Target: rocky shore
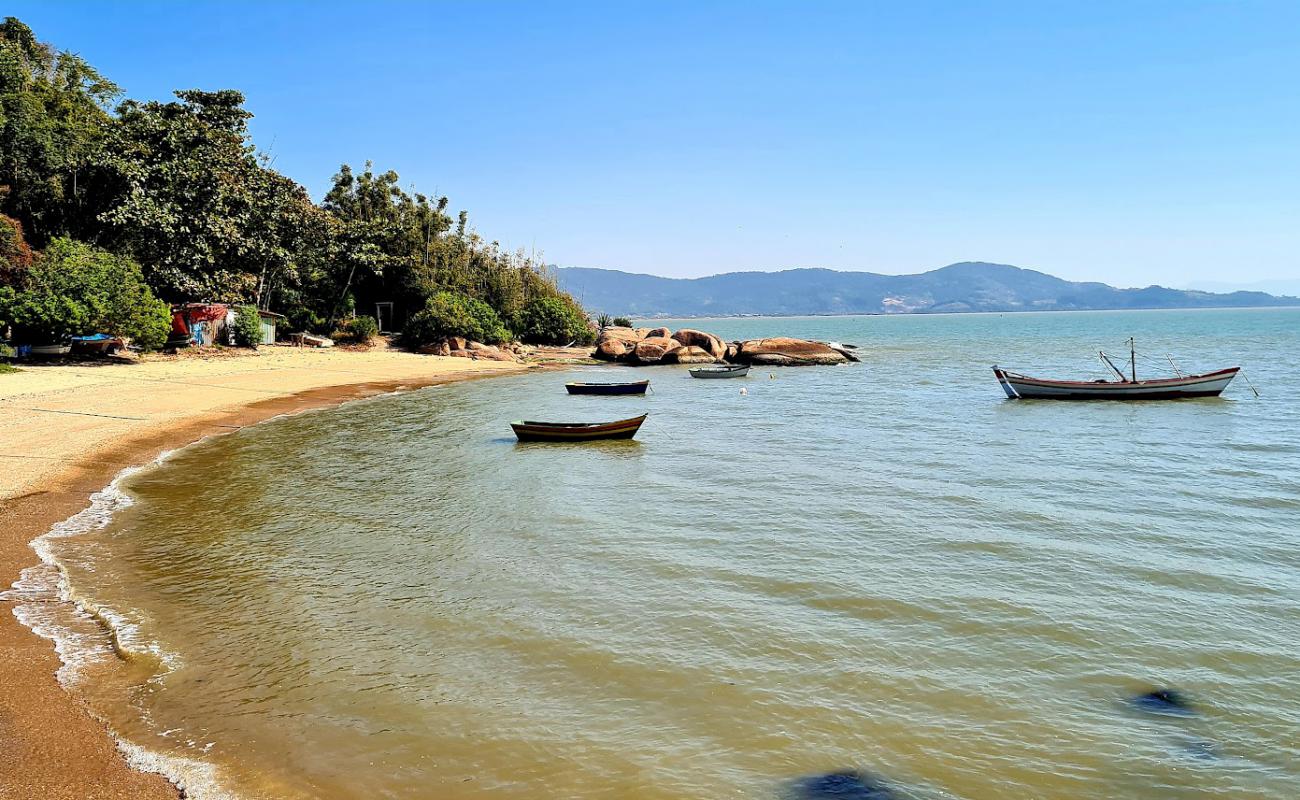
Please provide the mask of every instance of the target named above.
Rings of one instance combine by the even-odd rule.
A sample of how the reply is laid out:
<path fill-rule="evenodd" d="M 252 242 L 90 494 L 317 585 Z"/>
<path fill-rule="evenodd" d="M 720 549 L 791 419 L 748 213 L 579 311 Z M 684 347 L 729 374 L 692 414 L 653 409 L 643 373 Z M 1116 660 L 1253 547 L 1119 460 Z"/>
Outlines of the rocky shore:
<path fill-rule="evenodd" d="M 851 347 L 829 343 L 782 337 L 727 342 L 712 333 L 686 328 L 673 332 L 668 327 L 649 328 L 607 327 L 600 332 L 593 358 L 632 365 L 729 363 L 765 366 L 788 366 L 831 365 L 860 361 Z"/>

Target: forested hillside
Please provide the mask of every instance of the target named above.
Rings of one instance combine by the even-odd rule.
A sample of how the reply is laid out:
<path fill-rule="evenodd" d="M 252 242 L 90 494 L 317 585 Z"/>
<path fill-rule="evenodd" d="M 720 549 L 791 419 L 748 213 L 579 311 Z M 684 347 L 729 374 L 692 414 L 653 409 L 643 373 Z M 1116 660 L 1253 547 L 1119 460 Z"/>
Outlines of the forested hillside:
<path fill-rule="evenodd" d="M 132 332 L 153 343 L 162 305 L 195 301 L 249 304 L 288 315 L 287 329 L 329 332 L 354 315 L 374 313 L 375 302 L 393 302 L 398 321 L 415 320 L 409 339 L 459 334 L 460 316 L 474 328 L 535 341 L 565 341 L 589 337 L 586 316 L 541 262 L 521 252 L 510 252 L 475 232 L 465 211 L 449 213 L 449 199 L 404 190 L 395 171 L 340 166 L 324 201 L 316 204 L 301 185 L 272 169 L 249 136 L 243 95 L 235 90 L 179 90 L 171 102 L 125 100 L 118 86 L 79 56 L 43 42 L 21 21 L 10 17 L 0 27 L 0 339 L 8 327 L 16 340 L 52 340 L 97 329 Z M 115 288 L 129 284 L 135 301 L 125 304 Z"/>

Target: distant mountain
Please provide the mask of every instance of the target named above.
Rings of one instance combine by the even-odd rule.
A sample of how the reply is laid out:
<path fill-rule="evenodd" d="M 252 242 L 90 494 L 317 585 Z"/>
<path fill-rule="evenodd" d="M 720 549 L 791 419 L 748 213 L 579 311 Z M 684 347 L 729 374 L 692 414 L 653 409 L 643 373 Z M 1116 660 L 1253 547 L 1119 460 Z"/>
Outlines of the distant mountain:
<path fill-rule="evenodd" d="M 1279 296 L 1300 296 L 1300 280 L 1275 279 L 1251 282 L 1203 281 L 1187 284 L 1186 289 L 1212 292 L 1257 291 Z"/>
<path fill-rule="evenodd" d="M 965 262 L 918 274 L 894 276 L 863 272 L 843 272 L 824 269 L 796 269 L 778 272 L 735 272 L 694 279 L 677 279 L 590 268 L 559 268 L 560 285 L 593 311 L 638 317 L 670 317 L 756 315 L 803 315 L 1107 309 L 1144 309 L 1300 305 L 1300 298 L 1241 291 L 1224 294 L 1152 286 L 1140 289 L 1121 289 L 1095 282 L 1071 282 L 1040 272 L 1001 264 Z"/>

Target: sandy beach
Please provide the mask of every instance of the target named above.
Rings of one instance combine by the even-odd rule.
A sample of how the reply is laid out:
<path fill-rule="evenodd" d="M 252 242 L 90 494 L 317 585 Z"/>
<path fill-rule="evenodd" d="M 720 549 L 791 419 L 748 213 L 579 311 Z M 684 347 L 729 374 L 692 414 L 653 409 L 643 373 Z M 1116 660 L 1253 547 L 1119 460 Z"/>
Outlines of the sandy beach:
<path fill-rule="evenodd" d="M 150 461 L 161 452 L 279 415 L 397 390 L 521 371 L 527 367 L 517 363 L 434 357 L 381 348 L 363 352 L 269 347 L 250 353 L 153 358 L 133 363 L 98 363 L 26 367 L 21 373 L 0 376 L 0 587 L 6 588 L 38 559 L 28 543 L 56 523 L 87 507 L 89 495 L 103 487 L 123 468 Z M 108 732 L 54 677 L 60 663 L 51 643 L 19 624 L 6 601 L 0 617 L 0 799 L 176 798 L 179 791 L 161 776 L 133 771 L 116 749 Z"/>

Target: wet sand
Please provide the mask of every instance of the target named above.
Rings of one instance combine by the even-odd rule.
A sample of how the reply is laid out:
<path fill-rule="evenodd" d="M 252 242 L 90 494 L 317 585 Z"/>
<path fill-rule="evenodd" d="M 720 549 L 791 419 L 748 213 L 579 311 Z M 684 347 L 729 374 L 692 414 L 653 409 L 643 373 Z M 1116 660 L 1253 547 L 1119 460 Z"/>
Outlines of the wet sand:
<path fill-rule="evenodd" d="M 18 374 L 0 376 L 0 590 L 8 588 L 37 558 L 28 542 L 88 505 L 88 498 L 126 467 L 149 462 L 164 451 L 277 416 L 382 393 L 523 370 L 521 364 L 417 355 L 383 348 L 364 352 L 270 347 L 254 353 L 207 358 L 155 358 L 133 363 L 28 367 Z M 18 623 L 6 602 L 0 612 L 0 800 L 27 798 L 93 800 L 97 798 L 177 798 L 181 792 L 162 776 L 133 771 L 106 730 L 54 677 L 60 663 L 51 643 Z"/>

